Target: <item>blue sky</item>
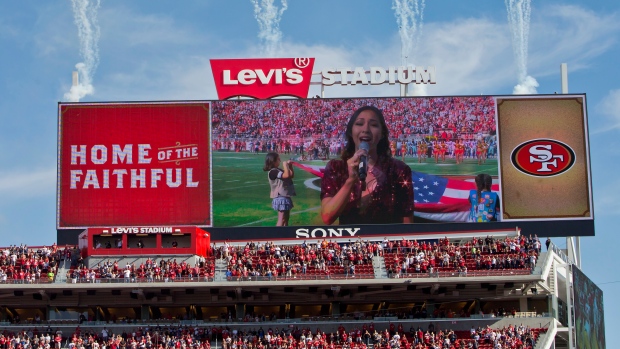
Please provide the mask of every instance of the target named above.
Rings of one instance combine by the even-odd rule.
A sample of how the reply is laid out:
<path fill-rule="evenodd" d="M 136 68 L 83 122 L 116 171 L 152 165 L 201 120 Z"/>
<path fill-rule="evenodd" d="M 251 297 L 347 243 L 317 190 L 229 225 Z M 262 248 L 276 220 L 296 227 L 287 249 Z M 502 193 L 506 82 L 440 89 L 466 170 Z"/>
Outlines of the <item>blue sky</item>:
<path fill-rule="evenodd" d="M 25 0 L 0 2 L 0 222 L 1 246 L 23 243 L 31 245 L 51 244 L 55 239 L 55 209 L 57 104 L 69 89 L 75 64 L 83 60 L 70 1 L 46 1 Z M 98 42 L 99 64 L 92 77 L 93 93 L 81 101 L 119 101 L 197 99 L 217 99 L 208 62 L 212 58 L 264 57 L 264 44 L 258 37 L 259 29 L 251 1 L 121 1 L 103 0 L 97 15 L 101 34 Z M 614 269 L 620 238 L 617 229 L 620 212 L 620 85 L 620 42 L 620 7 L 616 1 L 572 1 L 532 2 L 527 72 L 539 82 L 538 93 L 560 92 L 559 63 L 569 63 L 569 92 L 587 94 L 596 224 L 596 237 L 581 238 L 583 269 L 605 292 L 605 317 L 610 328 L 620 327 L 620 301 L 612 295 L 620 290 L 620 276 Z M 411 55 L 417 65 L 436 66 L 438 83 L 428 88 L 428 95 L 511 94 L 517 82 L 517 70 L 504 1 L 475 1 L 438 0 L 427 2 L 424 12 L 423 29 Z M 338 1 L 289 0 L 280 22 L 282 37 L 277 57 L 316 57 L 315 71 L 324 67 L 401 65 L 401 42 L 391 1 L 344 0 Z M 384 86 L 371 88 L 327 88 L 327 97 L 350 96 L 396 95 L 397 88 Z M 566 241 L 557 238 L 556 243 L 563 248 Z M 311 89 L 311 95 L 320 93 Z"/>

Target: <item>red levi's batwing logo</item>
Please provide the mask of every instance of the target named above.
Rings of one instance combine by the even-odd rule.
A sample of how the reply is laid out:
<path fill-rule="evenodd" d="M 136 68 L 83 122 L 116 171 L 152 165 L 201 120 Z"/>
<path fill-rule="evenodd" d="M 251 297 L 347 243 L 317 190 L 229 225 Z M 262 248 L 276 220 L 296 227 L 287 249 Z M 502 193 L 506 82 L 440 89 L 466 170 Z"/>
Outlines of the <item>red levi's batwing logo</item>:
<path fill-rule="evenodd" d="M 536 139 L 522 143 L 513 150 L 511 156 L 511 160 L 514 166 L 520 171 L 529 175 L 541 177 L 549 177 L 561 174 L 569 170 L 573 165 L 575 161 L 575 153 L 569 146 L 561 142 L 549 139 Z"/>
<path fill-rule="evenodd" d="M 210 61 L 219 100 L 223 100 L 231 97 L 242 96 L 260 99 L 265 99 L 280 96 L 292 96 L 307 99 L 315 58 L 262 58 L 260 59 L 211 59 Z"/>

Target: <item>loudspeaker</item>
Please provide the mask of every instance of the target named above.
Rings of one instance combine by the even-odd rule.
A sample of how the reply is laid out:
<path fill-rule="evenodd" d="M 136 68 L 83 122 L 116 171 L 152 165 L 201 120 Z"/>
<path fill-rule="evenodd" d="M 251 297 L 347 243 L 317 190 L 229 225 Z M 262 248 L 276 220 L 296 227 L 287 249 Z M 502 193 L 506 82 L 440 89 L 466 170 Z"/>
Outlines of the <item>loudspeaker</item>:
<path fill-rule="evenodd" d="M 383 290 L 386 290 L 387 291 L 392 289 L 391 285 L 383 285 Z"/>
<path fill-rule="evenodd" d="M 87 295 L 90 296 L 95 296 L 96 294 L 96 290 L 87 290 Z"/>
<path fill-rule="evenodd" d="M 215 288 L 211 288 L 210 290 L 210 294 L 213 295 L 218 295 L 219 293 L 219 289 Z M 261 292 L 262 294 L 262 291 Z"/>
<path fill-rule="evenodd" d="M 186 288 L 185 293 L 189 295 L 194 294 L 195 290 L 193 289 L 187 289 Z"/>
<path fill-rule="evenodd" d="M 498 285 L 489 285 L 488 288 L 489 292 L 490 291 L 496 290 L 497 286 Z"/>
<path fill-rule="evenodd" d="M 284 292 L 288 293 L 292 293 L 293 291 L 293 287 L 285 287 L 284 290 Z"/>
<path fill-rule="evenodd" d="M 42 295 L 38 293 L 33 293 L 35 294 L 32 294 L 33 299 L 36 300 L 43 300 L 43 296 Z"/>
<path fill-rule="evenodd" d="M 164 295 L 170 295 L 171 293 L 170 289 L 161 289 L 161 294 Z"/>
<path fill-rule="evenodd" d="M 155 293 L 153 292 L 149 292 L 145 293 L 145 299 L 150 300 L 154 298 L 155 297 Z"/>
<path fill-rule="evenodd" d="M 489 287 L 489 283 L 481 283 L 481 288 L 487 288 Z"/>
<path fill-rule="evenodd" d="M 431 288 L 429 287 L 425 287 L 427 288 L 423 288 L 422 291 L 423 294 L 431 294 Z"/>
<path fill-rule="evenodd" d="M 408 291 L 415 291 L 416 289 L 416 285 L 408 285 L 407 288 Z"/>
<path fill-rule="evenodd" d="M 248 298 L 252 296 L 252 292 L 250 291 L 242 291 L 242 298 Z"/>
<path fill-rule="evenodd" d="M 268 288 L 264 287 L 262 288 L 260 288 L 259 291 L 261 294 L 267 294 L 268 292 Z"/>
<path fill-rule="evenodd" d="M 113 290 L 112 289 L 111 294 L 117 296 L 121 295 L 121 290 Z"/>
<path fill-rule="evenodd" d="M 130 298 L 134 299 L 138 299 L 138 294 L 136 293 L 131 292 L 130 294 Z"/>
<path fill-rule="evenodd" d="M 236 297 L 236 293 L 233 291 L 227 291 L 226 294 L 228 298 L 230 298 L 235 299 Z"/>
<path fill-rule="evenodd" d="M 368 287 L 366 286 L 358 286 L 358 292 L 366 292 L 368 291 Z"/>
<path fill-rule="evenodd" d="M 457 284 L 456 287 L 456 289 L 460 290 L 461 289 L 465 289 L 466 285 L 464 284 Z"/>
<path fill-rule="evenodd" d="M 63 296 L 72 296 L 72 290 L 63 290 Z"/>
<path fill-rule="evenodd" d="M 504 288 L 512 288 L 514 287 L 514 283 L 512 282 L 506 282 L 504 286 Z"/>

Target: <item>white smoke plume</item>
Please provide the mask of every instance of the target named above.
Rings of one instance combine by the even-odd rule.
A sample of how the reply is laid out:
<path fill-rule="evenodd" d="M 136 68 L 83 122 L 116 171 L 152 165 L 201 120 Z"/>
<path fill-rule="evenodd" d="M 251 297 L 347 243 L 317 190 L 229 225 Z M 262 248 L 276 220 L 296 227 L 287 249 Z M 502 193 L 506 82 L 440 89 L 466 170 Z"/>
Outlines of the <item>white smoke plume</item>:
<path fill-rule="evenodd" d="M 405 66 L 409 63 L 408 58 L 414 58 L 414 54 L 413 49 L 419 41 L 423 25 L 423 13 L 425 5 L 425 0 L 393 0 L 392 8 L 395 12 L 395 14 L 399 28 L 399 33 L 401 40 L 401 57 L 403 66 Z"/>
<path fill-rule="evenodd" d="M 78 29 L 78 35 L 80 46 L 80 55 L 83 61 L 75 65 L 80 80 L 78 84 L 71 87 L 70 91 L 64 95 L 65 100 L 72 102 L 78 102 L 81 98 L 94 93 L 94 88 L 92 84 L 93 76 L 97 68 L 99 61 L 99 54 L 98 43 L 100 35 L 100 30 L 97 19 L 97 13 L 100 6 L 100 0 L 72 0 L 72 4 L 74 16 L 74 21 Z"/>
<path fill-rule="evenodd" d="M 533 94 L 537 93 L 536 89 L 539 85 L 535 79 L 527 74 L 528 43 L 529 37 L 529 31 L 531 11 L 531 0 L 505 0 L 505 4 L 507 9 L 508 20 L 512 36 L 512 44 L 517 66 L 518 78 L 518 84 L 514 87 L 513 94 Z"/>
<path fill-rule="evenodd" d="M 263 45 L 262 52 L 266 57 L 275 57 L 281 50 L 281 46 L 282 34 L 280 30 L 279 25 L 282 15 L 287 8 L 287 0 L 281 0 L 281 8 L 274 4 L 275 0 L 250 0 L 254 5 L 254 13 L 259 25 L 259 31 L 258 36 Z"/>
<path fill-rule="evenodd" d="M 539 85 L 535 78 L 532 77 L 528 75 L 513 88 L 513 94 L 535 94 L 537 93 L 537 89 L 536 89 Z"/>
<path fill-rule="evenodd" d="M 415 59 L 415 46 L 419 43 L 422 31 L 423 23 L 423 14 L 425 6 L 425 0 L 393 0 L 392 5 L 399 28 L 399 33 L 401 41 L 401 57 L 402 65 L 407 66 L 410 62 L 412 66 Z M 426 85 L 414 84 L 410 91 L 410 95 L 423 96 L 428 94 L 426 90 Z"/>

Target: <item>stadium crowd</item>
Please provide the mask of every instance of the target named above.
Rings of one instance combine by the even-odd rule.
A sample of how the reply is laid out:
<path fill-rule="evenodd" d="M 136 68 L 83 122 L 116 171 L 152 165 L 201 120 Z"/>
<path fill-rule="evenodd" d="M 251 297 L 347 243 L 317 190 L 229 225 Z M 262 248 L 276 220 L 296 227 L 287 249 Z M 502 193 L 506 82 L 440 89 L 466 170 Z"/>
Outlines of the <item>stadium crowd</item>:
<path fill-rule="evenodd" d="M 234 246 L 226 243 L 218 249 L 218 256 L 226 260 L 228 265 L 227 277 L 230 279 L 247 278 L 259 276 L 269 278 L 275 278 L 279 275 L 289 277 L 302 276 L 310 272 L 327 276 L 335 272 L 349 276 L 356 276 L 356 268 L 372 272 L 372 262 L 373 256 L 377 255 L 378 244 L 359 239 L 349 244 L 341 244 L 331 241 L 324 240 L 315 244 L 304 243 L 295 245 L 278 245 L 271 242 L 261 243 L 248 242 L 243 246 Z M 371 268 L 363 268 L 367 265 Z"/>
<path fill-rule="evenodd" d="M 185 325 L 124 328 L 117 330 L 105 327 L 98 331 L 76 327 L 72 334 L 66 336 L 59 330 L 54 331 L 50 326 L 40 331 L 37 327 L 17 332 L 4 331 L 0 336 L 0 345 L 3 349 L 58 348 L 83 349 L 139 349 L 189 348 L 210 349 L 212 344 L 225 349 L 364 349 L 368 348 L 395 349 L 459 349 L 463 348 L 516 349 L 529 349 L 533 348 L 540 333 L 547 330 L 513 325 L 496 329 L 489 327 L 473 327 L 468 331 L 436 328 L 431 322 L 426 329 L 411 326 L 407 332 L 401 323 L 397 325 L 391 322 L 382 329 L 376 329 L 374 322 L 366 323 L 347 329 L 341 324 L 335 331 L 329 333 L 318 325 L 314 331 L 310 327 L 290 326 L 262 328 L 259 324 L 254 328 L 227 326 L 189 326 Z"/>
<path fill-rule="evenodd" d="M 344 243 L 324 240 L 313 243 L 304 243 L 292 245 L 277 245 L 272 242 L 256 243 L 251 241 L 241 245 L 234 245 L 227 242 L 216 249 L 216 258 L 225 259 L 228 265 L 227 276 L 229 280 L 246 280 L 255 277 L 275 278 L 279 276 L 294 277 L 302 277 L 309 273 L 328 277 L 343 273 L 347 277 L 356 275 L 356 269 L 362 268 L 370 274 L 374 274 L 372 269 L 364 266 L 372 266 L 374 256 L 383 256 L 388 277 L 404 277 L 410 274 L 422 274 L 450 270 L 466 277 L 468 268 L 474 270 L 533 269 L 541 249 L 541 243 L 537 236 L 522 236 L 499 239 L 488 236 L 484 239 L 476 237 L 464 242 L 452 242 L 447 238 L 432 241 L 422 241 L 403 239 L 390 240 L 386 237 L 381 241 L 374 241 L 358 239 Z"/>
<path fill-rule="evenodd" d="M 14 245 L 0 249 L 0 283 L 46 283 L 53 282 L 60 262 L 64 260 L 66 256 L 72 254 L 73 248 L 68 246 L 60 248 L 55 244 L 49 246 L 30 247 L 23 244 L 18 246 Z"/>
<path fill-rule="evenodd" d="M 518 237 L 499 239 L 488 236 L 484 239 L 476 237 L 462 244 L 451 243 L 448 238 L 441 239 L 438 243 L 431 244 L 424 242 L 420 243 L 403 239 L 394 247 L 389 248 L 389 252 L 384 255 L 389 277 L 400 277 L 408 274 L 431 273 L 438 271 L 452 270 L 458 272 L 462 276 L 467 276 L 468 269 L 479 270 L 520 269 L 533 269 L 541 249 L 541 243 L 537 236 L 527 236 L 522 235 Z"/>
<path fill-rule="evenodd" d="M 393 155 L 402 156 L 416 156 L 417 147 L 421 142 L 446 141 L 448 154 L 453 154 L 457 139 L 462 141 L 465 147 L 465 157 L 475 157 L 476 142 L 479 137 L 484 137 L 488 144 L 490 158 L 494 155 L 496 150 L 493 136 L 496 132 L 494 99 L 489 97 L 439 97 L 433 98 L 337 99 L 246 101 L 221 101 L 214 103 L 212 117 L 214 140 L 214 150 L 223 149 L 241 151 L 274 151 L 285 153 L 303 154 L 306 149 L 316 156 L 337 155 L 342 147 L 342 134 L 352 111 L 364 105 L 373 104 L 383 111 L 388 125 L 391 137 L 396 142 L 393 146 Z"/>
<path fill-rule="evenodd" d="M 137 265 L 134 263 L 127 263 L 121 266 L 117 260 L 109 260 L 99 263 L 91 268 L 87 267 L 83 258 L 79 257 L 67 274 L 67 279 L 74 283 L 81 282 L 100 282 L 103 280 L 122 282 L 164 282 L 187 281 L 212 281 L 215 273 L 215 269 L 214 260 L 200 257 L 198 262 L 193 265 L 191 265 L 185 261 L 179 262 L 175 259 L 167 259 L 163 258 L 158 261 L 149 257 L 144 261 Z"/>

